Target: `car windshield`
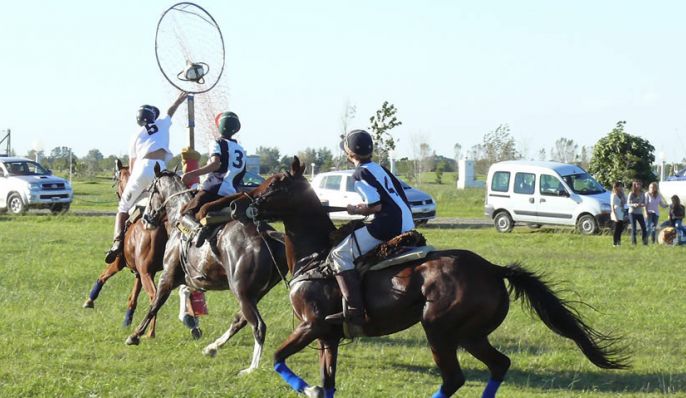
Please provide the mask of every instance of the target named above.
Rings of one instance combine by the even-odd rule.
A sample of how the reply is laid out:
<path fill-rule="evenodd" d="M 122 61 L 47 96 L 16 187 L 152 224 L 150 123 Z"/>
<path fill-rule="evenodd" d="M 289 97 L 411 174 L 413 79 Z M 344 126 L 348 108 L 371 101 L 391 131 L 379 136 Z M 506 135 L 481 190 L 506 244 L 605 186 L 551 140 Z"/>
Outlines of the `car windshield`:
<path fill-rule="evenodd" d="M 574 193 L 585 195 L 597 194 L 605 192 L 605 189 L 592 177 L 587 173 L 582 173 L 578 174 L 568 175 L 562 177 L 568 186 L 571 187 Z"/>
<path fill-rule="evenodd" d="M 402 180 L 401 179 L 397 179 L 400 181 L 401 185 L 405 191 L 406 190 L 412 189 L 412 187 Z"/>
<path fill-rule="evenodd" d="M 44 175 L 50 174 L 41 166 L 38 163 L 30 161 L 14 161 L 10 162 L 3 162 L 10 176 Z"/>
<path fill-rule="evenodd" d="M 256 187 L 260 185 L 261 183 L 265 181 L 265 179 L 259 175 L 251 172 L 246 172 L 243 178 L 242 183 L 243 186 L 252 186 Z"/>

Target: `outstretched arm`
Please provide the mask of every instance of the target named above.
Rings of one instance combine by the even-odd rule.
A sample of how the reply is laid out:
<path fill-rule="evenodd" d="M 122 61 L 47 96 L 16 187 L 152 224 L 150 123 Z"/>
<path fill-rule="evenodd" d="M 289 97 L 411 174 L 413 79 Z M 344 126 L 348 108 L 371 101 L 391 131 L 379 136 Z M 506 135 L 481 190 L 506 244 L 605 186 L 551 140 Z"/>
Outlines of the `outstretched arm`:
<path fill-rule="evenodd" d="M 169 108 L 167 112 L 167 114 L 171 117 L 173 116 L 177 109 L 180 104 L 187 98 L 188 94 L 188 93 L 182 91 L 179 95 L 179 96 L 175 101 Z"/>
<path fill-rule="evenodd" d="M 211 157 L 210 162 L 206 165 L 197 169 L 187 172 L 182 175 L 182 182 L 187 185 L 195 178 L 208 173 L 213 172 L 219 169 L 221 165 L 221 161 L 219 157 L 215 155 Z"/>

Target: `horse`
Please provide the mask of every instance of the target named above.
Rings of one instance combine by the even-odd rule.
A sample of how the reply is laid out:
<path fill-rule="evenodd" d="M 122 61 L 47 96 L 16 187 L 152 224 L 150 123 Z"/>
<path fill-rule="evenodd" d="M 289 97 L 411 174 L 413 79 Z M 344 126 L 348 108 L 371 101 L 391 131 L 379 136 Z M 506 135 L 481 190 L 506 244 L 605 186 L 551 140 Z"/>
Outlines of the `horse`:
<path fill-rule="evenodd" d="M 239 373 L 245 374 L 255 370 L 258 366 L 266 334 L 266 325 L 257 308 L 258 301 L 283 279 L 287 269 L 284 244 L 272 236 L 279 234 L 266 224 L 264 236 L 252 222 L 246 224 L 233 220 L 224 224 L 214 238 L 210 236 L 201 247 L 189 243 L 188 252 L 183 252 L 184 236 L 176 227 L 181 215 L 181 210 L 192 198 L 177 174 L 166 170 L 161 171 L 158 163 L 155 167 L 155 178 L 151 186 L 150 200 L 143 216 L 150 227 L 157 227 L 161 215 L 166 214 L 164 225 L 169 237 L 163 260 L 163 269 L 158 282 L 156 296 L 147 314 L 133 333 L 126 340 L 127 345 L 137 345 L 147 326 L 167 299 L 172 289 L 183 283 L 193 288 L 203 290 L 230 290 L 237 299 L 240 309 L 235 315 L 229 329 L 219 338 L 202 350 L 204 355 L 215 356 L 219 348 L 248 323 L 252 326 L 254 341 L 253 357 L 250 366 Z M 194 272 L 192 266 L 198 266 L 202 273 Z M 182 256 L 189 260 L 182 264 Z"/>
<path fill-rule="evenodd" d="M 94 303 L 106 281 L 127 266 L 135 276 L 133 288 L 128 298 L 127 309 L 123 323 L 124 328 L 130 326 L 137 304 L 138 297 L 142 287 L 146 292 L 152 302 L 155 296 L 156 290 L 154 280 L 155 274 L 162 270 L 162 263 L 165 245 L 167 241 L 167 233 L 166 229 L 145 230 L 141 217 L 129 225 L 125 234 L 123 254 L 119 256 L 101 272 L 82 308 L 94 308 Z M 203 332 L 199 329 L 197 319 L 186 314 L 187 292 L 180 293 L 180 318 L 191 331 L 193 338 L 200 338 Z M 117 159 L 113 178 L 117 197 L 120 199 L 130 176 L 130 170 Z M 152 319 L 147 336 L 151 338 L 155 338 L 156 319 Z"/>
<path fill-rule="evenodd" d="M 432 397 L 437 398 L 451 397 L 466 381 L 458 361 L 457 350 L 460 346 L 488 367 L 491 376 L 482 397 L 494 398 L 510 366 L 510 359 L 491 345 L 488 337 L 504 320 L 509 308 L 509 297 L 512 292 L 515 299 L 522 299 L 554 333 L 574 341 L 589 361 L 602 369 L 624 369 L 628 358 L 617 344 L 620 339 L 597 331 L 589 326 L 582 317 L 567 301 L 560 299 L 547 282 L 518 264 L 499 266 L 468 250 L 451 249 L 430 252 L 425 258 L 404 263 L 386 269 L 365 273 L 363 284 L 367 315 L 363 328 L 366 336 L 388 335 L 421 323 L 443 382 Z M 295 314 L 300 322 L 287 339 L 279 346 L 274 355 L 274 369 L 293 389 L 309 396 L 334 397 L 338 347 L 343 335 L 343 327 L 325 320 L 325 316 L 342 311 L 342 296 L 335 279 L 312 276 L 305 273 L 303 278 L 296 277 L 291 281 L 290 300 Z M 298 277 L 313 257 L 325 258 L 331 248 L 329 236 L 335 227 L 303 173 L 305 168 L 295 156 L 288 172 L 272 176 L 249 194 L 246 216 L 257 222 L 268 220 L 282 220 L 285 227 L 285 244 L 291 273 Z M 319 344 L 322 386 L 310 386 L 286 365 L 286 359 L 316 340 Z M 503 280 L 509 281 L 509 292 Z"/>

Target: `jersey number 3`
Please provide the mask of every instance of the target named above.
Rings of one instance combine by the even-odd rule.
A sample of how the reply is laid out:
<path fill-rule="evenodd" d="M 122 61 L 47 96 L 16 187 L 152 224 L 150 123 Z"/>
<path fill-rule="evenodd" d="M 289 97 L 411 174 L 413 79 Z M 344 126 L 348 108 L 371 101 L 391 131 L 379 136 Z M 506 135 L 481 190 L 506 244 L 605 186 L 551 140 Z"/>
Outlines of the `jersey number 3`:
<path fill-rule="evenodd" d="M 233 167 L 238 169 L 242 168 L 243 164 L 243 157 L 244 155 L 242 151 L 236 150 L 235 152 L 236 158 L 232 164 Z"/>

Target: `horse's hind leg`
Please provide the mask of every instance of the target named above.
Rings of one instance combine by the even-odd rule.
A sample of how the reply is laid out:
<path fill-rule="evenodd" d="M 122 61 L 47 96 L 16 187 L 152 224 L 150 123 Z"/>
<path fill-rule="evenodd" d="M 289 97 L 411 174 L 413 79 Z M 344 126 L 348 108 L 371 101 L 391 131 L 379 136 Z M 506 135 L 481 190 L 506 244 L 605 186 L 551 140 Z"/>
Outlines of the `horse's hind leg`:
<path fill-rule="evenodd" d="M 229 329 L 219 338 L 212 343 L 207 346 L 203 349 L 203 354 L 212 357 L 216 356 L 218 349 L 225 345 L 231 337 L 247 325 L 247 321 L 239 310 L 235 315 Z"/>
<path fill-rule="evenodd" d="M 324 390 L 324 396 L 327 398 L 334 397 L 335 389 L 335 380 L 337 356 L 340 339 L 331 339 L 327 340 L 319 339 L 320 359 L 320 369 L 322 380 L 322 386 Z"/>
<path fill-rule="evenodd" d="M 119 257 L 105 268 L 101 273 L 95 283 L 89 295 L 89 298 L 83 303 L 83 308 L 94 308 L 94 302 L 97 298 L 102 288 L 108 279 L 125 267 L 125 263 L 120 255 Z"/>
<path fill-rule="evenodd" d="M 124 321 L 123 322 L 123 327 L 127 327 L 131 324 L 134 312 L 137 306 L 137 300 L 142 286 L 141 282 L 140 275 L 136 275 L 135 277 L 133 286 L 127 302 L 127 309 Z"/>
<path fill-rule="evenodd" d="M 498 388 L 504 379 L 505 375 L 509 368 L 510 364 L 510 360 L 507 356 L 500 352 L 491 345 L 487 337 L 465 341 L 461 341 L 460 345 L 464 347 L 469 353 L 482 362 L 488 367 L 490 374 L 490 378 L 486 387 L 481 398 L 495 398 Z"/>
<path fill-rule="evenodd" d="M 142 272 L 139 274 L 142 286 L 149 298 L 150 303 L 153 303 L 156 293 L 156 288 L 154 282 L 154 273 Z M 150 339 L 155 337 L 156 321 L 156 316 L 152 318 L 147 335 Z"/>

